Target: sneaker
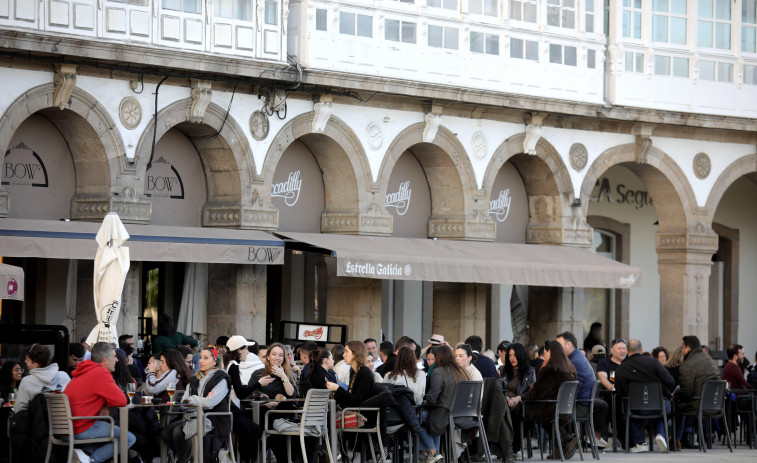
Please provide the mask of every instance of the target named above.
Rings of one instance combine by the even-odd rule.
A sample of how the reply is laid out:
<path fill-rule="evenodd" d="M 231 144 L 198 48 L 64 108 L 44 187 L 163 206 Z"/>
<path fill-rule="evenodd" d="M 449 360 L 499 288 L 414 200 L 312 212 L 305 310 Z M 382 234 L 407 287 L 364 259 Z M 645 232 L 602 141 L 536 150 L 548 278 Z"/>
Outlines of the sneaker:
<path fill-rule="evenodd" d="M 649 448 L 648 444 L 644 443 L 639 443 L 629 449 L 630 453 L 641 453 L 648 452 Z"/>
<path fill-rule="evenodd" d="M 565 445 L 563 449 L 564 456 L 565 460 L 570 460 L 574 456 L 578 446 L 578 438 L 574 437 L 568 441 Z"/>
<path fill-rule="evenodd" d="M 74 449 L 77 458 L 80 463 L 89 463 L 91 462 L 91 458 L 84 450 L 77 448 Z"/>
<path fill-rule="evenodd" d="M 430 463 L 443 463 L 444 461 L 444 457 L 438 452 L 437 452 L 433 455 L 429 455 L 427 462 Z"/>
<path fill-rule="evenodd" d="M 604 449 L 610 446 L 608 443 L 605 439 L 600 437 L 598 440 L 595 436 L 594 441 L 594 442 L 597 448 L 600 449 Z"/>
<path fill-rule="evenodd" d="M 668 447 L 667 442 L 663 435 L 659 434 L 657 434 L 655 438 L 655 442 L 657 445 L 661 453 L 667 453 L 668 451 Z"/>

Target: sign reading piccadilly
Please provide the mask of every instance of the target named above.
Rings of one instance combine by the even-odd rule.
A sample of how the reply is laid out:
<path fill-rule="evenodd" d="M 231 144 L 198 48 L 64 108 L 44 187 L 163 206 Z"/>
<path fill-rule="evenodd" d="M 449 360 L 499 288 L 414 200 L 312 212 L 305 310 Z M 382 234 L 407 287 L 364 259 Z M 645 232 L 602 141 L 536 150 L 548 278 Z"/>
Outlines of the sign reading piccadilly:
<path fill-rule="evenodd" d="M 410 188 L 410 181 L 408 180 L 400 184 L 397 192 L 386 194 L 386 207 L 395 209 L 398 215 L 405 215 L 409 208 L 412 191 Z"/>
<path fill-rule="evenodd" d="M 20 144 L 6 152 L 3 164 L 2 181 L 2 185 L 26 185 L 36 187 L 49 187 L 46 168 L 40 156 L 30 148 L 23 143 Z"/>
<path fill-rule="evenodd" d="M 375 264 L 369 263 L 361 264 L 348 261 L 344 271 L 347 274 L 353 274 L 373 276 L 411 276 L 412 268 L 408 263 L 404 267 L 397 264 Z"/>
<path fill-rule="evenodd" d="M 283 198 L 286 205 L 290 207 L 294 206 L 297 202 L 299 198 L 302 184 L 300 177 L 301 172 L 299 171 L 289 173 L 287 181 L 278 183 L 272 185 L 272 197 L 278 197 Z"/>
<path fill-rule="evenodd" d="M 509 215 L 511 202 L 510 192 L 509 188 L 500 191 L 497 199 L 490 201 L 490 206 L 489 213 L 494 215 L 498 222 L 504 222 Z"/>

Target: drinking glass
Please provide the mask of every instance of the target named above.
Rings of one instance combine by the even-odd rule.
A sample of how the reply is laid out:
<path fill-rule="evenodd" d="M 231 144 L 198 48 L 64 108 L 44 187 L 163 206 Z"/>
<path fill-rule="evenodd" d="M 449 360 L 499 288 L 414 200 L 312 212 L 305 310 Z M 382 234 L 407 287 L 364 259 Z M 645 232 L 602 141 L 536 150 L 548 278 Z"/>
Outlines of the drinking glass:
<path fill-rule="evenodd" d="M 16 398 L 16 393 L 10 393 L 9 396 L 8 403 L 9 401 L 10 406 L 15 406 Z"/>
<path fill-rule="evenodd" d="M 176 392 L 176 384 L 173 382 L 169 382 L 167 386 L 167 392 L 169 396 L 169 403 L 173 405 L 173 397 Z"/>
<path fill-rule="evenodd" d="M 126 387 L 126 391 L 129 398 L 130 403 L 131 402 L 136 392 L 136 384 L 134 383 L 128 383 Z"/>

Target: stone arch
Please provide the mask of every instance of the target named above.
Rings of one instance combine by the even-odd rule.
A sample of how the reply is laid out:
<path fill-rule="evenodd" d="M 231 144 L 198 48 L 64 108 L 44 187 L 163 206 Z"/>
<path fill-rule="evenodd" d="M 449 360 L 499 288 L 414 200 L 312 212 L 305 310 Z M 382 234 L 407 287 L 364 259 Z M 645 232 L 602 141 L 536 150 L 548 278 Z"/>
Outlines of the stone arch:
<path fill-rule="evenodd" d="M 467 153 L 455 134 L 445 127 L 440 125 L 436 136 L 432 143 L 424 142 L 423 137 L 425 123 L 417 123 L 406 128 L 392 141 L 382 162 L 378 177 L 377 194 L 385 198 L 390 177 L 397 161 L 405 151 L 409 151 L 415 155 L 425 172 L 431 192 L 431 217 L 439 219 L 461 216 L 468 217 L 474 215 L 474 205 L 480 198 L 474 172 Z M 486 209 L 486 204 L 480 207 Z"/>
<path fill-rule="evenodd" d="M 649 190 L 657 212 L 660 232 L 685 232 L 689 225 L 696 229 L 697 216 L 699 212 L 692 187 L 685 174 L 672 158 L 658 148 L 652 146 L 647 155 L 647 159 L 645 164 L 636 163 L 635 144 L 625 144 L 608 149 L 595 160 L 587 171 L 581 186 L 580 197 L 582 212 L 586 216 L 592 191 L 598 179 L 610 168 L 616 165 L 622 165 L 630 170 L 642 180 Z"/>
<path fill-rule="evenodd" d="M 92 95 L 77 87 L 73 88 L 68 104 L 61 110 L 53 105 L 54 83 L 34 87 L 17 98 L 0 118 L 0 146 L 3 154 L 8 150 L 10 141 L 19 125 L 31 115 L 39 113 L 51 121 L 63 135 L 69 146 L 75 170 L 75 195 L 80 196 L 108 198 L 112 188 L 117 188 L 119 169 L 119 162 L 125 158 L 125 147 L 118 129 L 107 111 Z"/>
<path fill-rule="evenodd" d="M 391 229 L 391 218 L 380 212 L 374 204 L 370 167 L 363 147 L 353 130 L 341 118 L 331 115 L 322 133 L 314 132 L 312 128 L 315 112 L 309 112 L 295 117 L 290 121 L 276 134 L 266 155 L 261 175 L 266 198 L 270 198 L 270 193 L 276 168 L 287 148 L 297 139 L 304 144 L 314 157 L 322 172 L 326 203 L 322 218 L 322 231 L 327 232 L 358 233 L 374 233 L 387 234 L 386 228 Z M 374 216 L 375 221 L 367 221 L 362 215 L 368 212 Z"/>
<path fill-rule="evenodd" d="M 159 112 L 157 118 L 159 122 L 155 131 L 155 117 L 149 121 L 137 145 L 135 157 L 137 172 L 144 174 L 151 157 L 154 135 L 156 143 L 166 132 L 174 128 L 182 132 L 194 146 L 198 153 L 205 173 L 208 192 L 207 198 L 208 204 L 221 204 L 234 205 L 251 204 L 252 192 L 245 193 L 245 188 L 252 183 L 255 177 L 255 168 L 251 150 L 247 138 L 236 120 L 223 108 L 214 103 L 210 103 L 206 110 L 204 124 L 190 123 L 192 99 L 183 99 L 170 104 Z M 136 187 L 137 193 L 142 194 L 144 189 L 144 183 L 139 183 Z"/>
<path fill-rule="evenodd" d="M 752 154 L 740 158 L 728 166 L 718 177 L 710 191 L 705 208 L 708 216 L 711 221 L 724 194 L 733 183 L 741 177 L 747 174 L 757 172 L 757 154 Z"/>

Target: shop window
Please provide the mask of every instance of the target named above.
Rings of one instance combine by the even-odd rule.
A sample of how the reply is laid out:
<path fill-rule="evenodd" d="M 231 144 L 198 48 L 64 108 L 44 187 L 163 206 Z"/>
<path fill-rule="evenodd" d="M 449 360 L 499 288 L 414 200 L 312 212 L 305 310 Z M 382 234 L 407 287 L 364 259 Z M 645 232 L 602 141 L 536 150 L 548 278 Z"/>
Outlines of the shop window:
<path fill-rule="evenodd" d="M 753 53 L 757 52 L 757 0 L 742 0 L 742 11 L 741 20 L 742 24 L 741 29 L 741 50 L 745 52 L 749 52 Z"/>
<path fill-rule="evenodd" d="M 547 25 L 571 29 L 575 29 L 576 25 L 576 0 L 547 0 Z"/>
<path fill-rule="evenodd" d="M 215 15 L 219 17 L 223 18 L 247 21 L 251 21 L 251 0 L 215 0 Z"/>
<path fill-rule="evenodd" d="M 743 69 L 743 83 L 749 85 L 757 85 L 757 66 L 745 65 Z"/>
<path fill-rule="evenodd" d="M 585 28 L 586 32 L 594 33 L 595 29 L 595 0 L 586 0 L 585 5 Z"/>
<path fill-rule="evenodd" d="M 644 55 L 641 53 L 625 52 L 625 72 L 644 73 Z"/>
<path fill-rule="evenodd" d="M 362 37 L 372 37 L 373 27 L 372 23 L 373 17 L 371 16 L 353 13 L 344 12 L 340 12 L 340 34 L 357 36 Z"/>
<path fill-rule="evenodd" d="M 416 31 L 417 27 L 416 23 L 398 20 L 386 19 L 385 22 L 385 39 L 391 41 L 415 44 L 416 42 Z"/>
<path fill-rule="evenodd" d="M 566 46 L 555 44 L 550 44 L 549 53 L 550 63 L 558 64 L 562 64 L 570 66 L 577 66 L 577 51 L 576 47 Z"/>
<path fill-rule="evenodd" d="M 538 9 L 536 0 L 511 0 L 510 5 L 510 19 L 518 21 L 533 23 L 537 23 L 537 15 Z"/>
<path fill-rule="evenodd" d="M 510 38 L 510 58 L 525 59 L 535 61 L 539 61 L 538 42 L 536 41 L 526 40 L 514 38 Z"/>
<path fill-rule="evenodd" d="M 701 60 L 699 63 L 698 75 L 701 80 L 724 82 L 728 83 L 732 82 L 733 65 L 729 63 L 718 62 L 707 60 Z"/>
<path fill-rule="evenodd" d="M 201 5 L 199 0 L 162 0 L 162 8 L 169 10 L 181 11 L 189 13 L 201 13 Z"/>
<path fill-rule="evenodd" d="M 469 0 L 468 5 L 469 13 L 479 15 L 497 17 L 499 10 L 499 0 Z"/>
<path fill-rule="evenodd" d="M 316 31 L 327 31 L 327 17 L 328 17 L 326 9 L 316 9 Z"/>
<path fill-rule="evenodd" d="M 638 39 L 641 39 L 642 21 L 642 0 L 623 0 L 623 7 L 622 12 L 623 20 L 622 31 L 623 37 Z"/>
<path fill-rule="evenodd" d="M 499 55 L 499 35 L 470 31 L 470 51 L 474 53 L 479 53 L 493 55 Z"/>
<path fill-rule="evenodd" d="M 457 0 L 427 0 L 427 6 L 434 8 L 440 8 L 450 10 L 457 10 L 458 8 Z"/>
<path fill-rule="evenodd" d="M 451 27 L 444 27 L 442 26 L 428 25 L 428 46 L 436 48 L 442 48 L 454 50 L 458 50 L 459 46 L 459 29 Z"/>
<path fill-rule="evenodd" d="M 652 41 L 659 42 L 685 45 L 687 40 L 687 0 L 652 0 Z"/>
<path fill-rule="evenodd" d="M 266 0 L 264 10 L 264 21 L 266 25 L 278 25 L 278 5 L 277 1 Z"/>
<path fill-rule="evenodd" d="M 728 50 L 731 48 L 731 0 L 698 0 L 697 43 L 699 47 L 714 48 Z"/>

